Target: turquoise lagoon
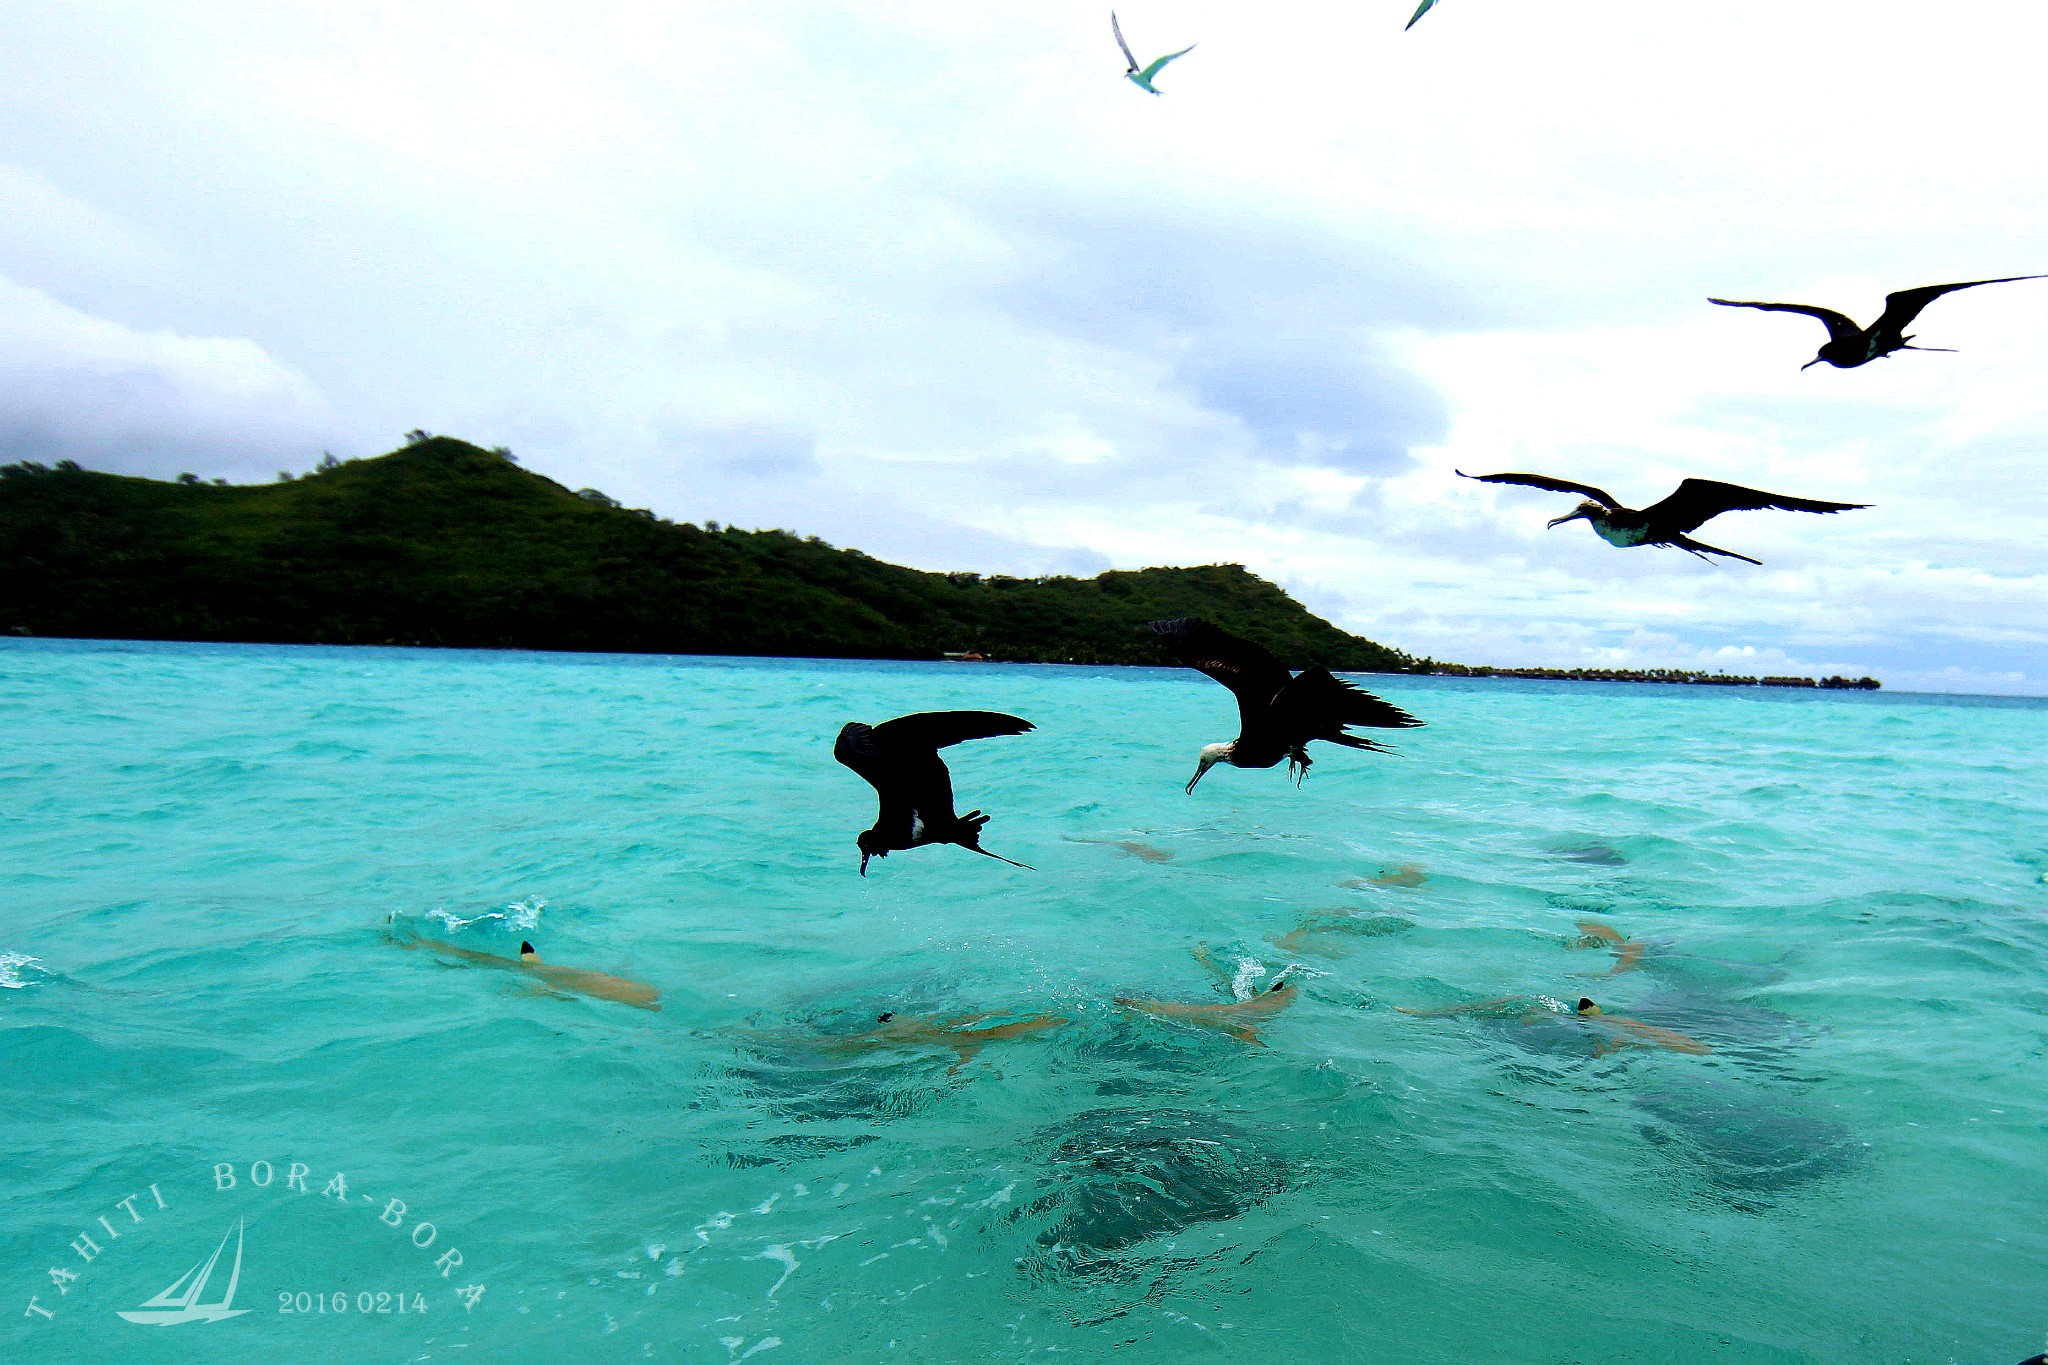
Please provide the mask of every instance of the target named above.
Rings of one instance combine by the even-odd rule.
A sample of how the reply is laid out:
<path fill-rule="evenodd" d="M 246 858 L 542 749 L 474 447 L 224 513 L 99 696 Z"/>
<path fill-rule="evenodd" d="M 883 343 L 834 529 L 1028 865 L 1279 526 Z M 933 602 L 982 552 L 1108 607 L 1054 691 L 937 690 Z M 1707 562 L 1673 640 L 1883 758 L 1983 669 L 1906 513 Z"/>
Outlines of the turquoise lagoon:
<path fill-rule="evenodd" d="M 1387 677 L 1365 681 L 1429 722 L 1386 756 L 1324 750 L 1307 782 L 1218 768 L 1188 797 L 1197 746 L 1235 732 L 1231 698 L 1196 674 L 1162 670 L 19 641 L 0 649 L 0 1354 L 6 1361 L 809 1361 L 2014 1362 L 2048 1337 L 2048 706 L 2038 701 Z M 1040 729 L 950 751 L 963 802 L 994 814 L 986 843 L 1036 872 L 935 848 L 854 869 L 872 794 L 829 755 L 840 724 L 950 706 L 1015 711 Z M 1062 1015 L 1071 1023 L 973 1056 L 804 1046 L 804 1037 L 861 1031 L 876 1013 Z M 661 1013 L 535 990 L 530 980 L 398 948 L 398 930 L 620 974 L 663 988 Z M 1197 944 L 1251 991 L 1285 970 L 1304 995 L 1248 1043 L 1118 1009 L 1114 995 L 1221 1002 Z M 1398 1013 L 1502 996 L 1581 996 L 1712 1047 L 1606 1049 L 1577 1021 Z M 1635 970 L 1578 940 L 1585 920 L 1643 943 Z"/>

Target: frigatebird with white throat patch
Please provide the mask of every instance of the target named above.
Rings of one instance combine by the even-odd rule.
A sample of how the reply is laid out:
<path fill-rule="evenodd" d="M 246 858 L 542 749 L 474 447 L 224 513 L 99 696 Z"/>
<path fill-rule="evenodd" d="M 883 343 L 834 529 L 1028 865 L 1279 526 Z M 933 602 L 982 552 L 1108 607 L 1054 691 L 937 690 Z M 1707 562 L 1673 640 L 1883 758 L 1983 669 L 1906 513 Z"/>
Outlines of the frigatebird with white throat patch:
<path fill-rule="evenodd" d="M 1859 327 L 1852 319 L 1831 309 L 1801 304 L 1709 299 L 1710 304 L 1800 314 L 1819 319 L 1826 327 L 1831 338 L 1801 370 L 1824 361 L 1837 368 L 1854 368 L 1901 350 L 1942 351 L 1951 349 L 1911 346 L 1913 337 L 1904 334 L 1904 328 L 1912 323 L 1926 306 L 1945 294 L 1989 284 L 2048 278 L 2037 275 L 1991 279 L 1918 287 L 1887 294 L 1885 310 L 1869 328 Z"/>
<path fill-rule="evenodd" d="M 1150 627 L 1182 661 L 1230 689 L 1240 709 L 1240 734 L 1235 740 L 1203 746 L 1197 771 L 1185 788 L 1190 794 L 1210 768 L 1219 762 L 1241 768 L 1270 768 L 1285 760 L 1297 785 L 1313 762 L 1304 746 L 1315 739 L 1351 748 L 1388 752 L 1386 746 L 1347 731 L 1347 727 L 1408 728 L 1424 724 L 1402 709 L 1315 666 L 1294 674 L 1265 648 L 1197 618 L 1151 621 Z"/>
<path fill-rule="evenodd" d="M 1702 558 L 1717 554 L 1760 565 L 1760 560 L 1693 540 L 1687 534 L 1722 513 L 1739 510 L 1782 510 L 1826 514 L 1861 509 L 1869 505 L 1828 502 L 1791 497 L 1716 481 L 1688 478 L 1667 498 L 1641 511 L 1627 508 L 1598 487 L 1536 474 L 1504 473 L 1474 476 L 1455 471 L 1461 476 L 1485 482 L 1522 485 L 1550 491 L 1579 493 L 1587 499 L 1567 515 L 1550 520 L 1548 526 L 1552 528 L 1575 519 L 1586 519 L 1605 542 L 1624 549 L 1648 544 L 1674 546 Z"/>
<path fill-rule="evenodd" d="M 1020 734 L 1034 729 L 1032 723 L 1007 714 L 982 711 L 947 711 L 910 714 L 875 726 L 851 721 L 842 728 L 835 743 L 834 757 L 876 788 L 880 803 L 875 825 L 857 835 L 861 875 L 865 876 L 870 858 L 930 844 L 953 844 L 1018 867 L 1028 866 L 985 850 L 979 844 L 980 832 L 990 818 L 977 809 L 956 816 L 950 773 L 938 750 L 967 740 Z"/>

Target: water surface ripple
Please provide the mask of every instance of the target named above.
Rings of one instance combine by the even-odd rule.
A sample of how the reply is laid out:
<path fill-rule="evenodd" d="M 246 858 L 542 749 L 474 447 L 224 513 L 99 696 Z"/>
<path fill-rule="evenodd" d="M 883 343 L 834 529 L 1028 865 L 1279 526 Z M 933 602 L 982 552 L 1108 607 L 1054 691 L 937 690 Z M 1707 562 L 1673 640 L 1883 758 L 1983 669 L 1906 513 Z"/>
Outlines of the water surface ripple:
<path fill-rule="evenodd" d="M 1183 671 L 16 641 L 0 657 L 0 1271 L 5 1360 L 1014 1361 L 1389 1360 L 1402 1362 L 2016 1360 L 2042 1345 L 2048 1105 L 2048 706 L 2024 700 L 1378 677 L 1367 684 L 1429 722 L 1385 757 L 1328 750 L 1299 791 L 1278 772 L 1215 771 L 1187 797 L 1197 746 L 1235 731 L 1228 694 Z M 950 706 L 1015 711 L 1040 729 L 950 751 L 962 802 L 993 814 L 987 845 L 1038 871 L 931 849 L 855 869 L 872 793 L 829 757 L 840 724 Z M 663 1011 L 631 1010 L 394 946 L 388 921 L 494 954 L 531 938 L 547 958 L 659 985 Z M 159 1330 L 121 1321 L 241 1221 L 247 1246 L 234 1319 Z M 1062 1016 L 1065 1026 L 961 1051 L 848 1045 L 878 1017 Z M 1245 1039 L 1116 1007 L 1116 995 L 1217 1004 L 1286 974 L 1302 995 Z M 1410 1016 L 1498 996 L 1583 996 L 1711 1049 L 1602 1046 L 1616 1035 L 1546 1011 Z M 422 1315 L 343 1319 L 279 1312 L 279 1293 L 404 1287 L 435 1294 Z M 249 1185 L 255 1160 L 315 1173 L 296 1203 Z M 174 1200 L 143 1223 L 94 1221 L 154 1181 Z M 1588 921 L 1635 940 L 1626 957 L 1582 935 Z M 430 1259 L 459 1241 L 465 1265 L 444 1283 Z M 403 1238 L 430 1215 L 442 1240 L 417 1252 Z M 87 1265 L 69 1247 L 84 1229 L 108 1245 Z M 450 1297 L 461 1279 L 489 1286 L 472 1310 Z M 412 1209 L 395 1231 L 377 1217 L 391 1196 Z"/>

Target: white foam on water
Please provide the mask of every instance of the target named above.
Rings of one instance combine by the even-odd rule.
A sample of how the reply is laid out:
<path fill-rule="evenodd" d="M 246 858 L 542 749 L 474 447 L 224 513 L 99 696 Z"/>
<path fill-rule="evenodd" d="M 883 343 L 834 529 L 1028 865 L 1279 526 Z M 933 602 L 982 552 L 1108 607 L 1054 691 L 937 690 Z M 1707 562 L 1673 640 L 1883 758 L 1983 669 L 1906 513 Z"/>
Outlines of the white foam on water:
<path fill-rule="evenodd" d="M 473 924 L 494 920 L 500 921 L 509 929 L 517 931 L 529 931 L 536 928 L 547 905 L 543 898 L 534 897 L 529 900 L 516 902 L 503 908 L 468 917 L 459 916 L 439 906 L 424 916 L 442 925 L 450 932 L 457 932 Z"/>
<path fill-rule="evenodd" d="M 778 1244 L 767 1247 L 759 1255 L 758 1259 L 768 1259 L 781 1264 L 784 1268 L 783 1273 L 767 1293 L 768 1298 L 773 1299 L 790 1276 L 794 1274 L 801 1263 L 786 1246 Z"/>
<path fill-rule="evenodd" d="M 1248 957 L 1239 957 L 1237 961 L 1237 969 L 1231 981 L 1232 993 L 1237 1000 L 1242 1001 L 1249 999 L 1252 992 L 1252 986 L 1265 972 L 1264 964 Z"/>
<path fill-rule="evenodd" d="M 985 1209 L 1009 1202 L 1018 1182 L 1012 1181 L 983 1200 L 972 1203 L 966 1207 Z"/>
<path fill-rule="evenodd" d="M 13 989 L 25 989 L 31 982 L 21 979 L 21 969 L 28 968 L 41 972 L 40 959 L 30 955 L 11 952 L 0 952 L 0 988 Z"/>

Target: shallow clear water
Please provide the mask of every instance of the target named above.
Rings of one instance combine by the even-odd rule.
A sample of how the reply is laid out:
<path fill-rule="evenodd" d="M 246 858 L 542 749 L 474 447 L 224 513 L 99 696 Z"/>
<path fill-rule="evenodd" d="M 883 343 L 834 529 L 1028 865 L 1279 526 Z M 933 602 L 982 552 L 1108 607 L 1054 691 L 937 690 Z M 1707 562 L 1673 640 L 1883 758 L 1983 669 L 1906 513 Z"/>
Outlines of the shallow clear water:
<path fill-rule="evenodd" d="M 20 641 L 0 651 L 0 1359 L 1007 1361 L 1011 1360 L 1768 1361 L 2013 1361 L 2043 1347 L 2048 1025 L 2048 706 L 2021 701 L 1403 678 L 1365 680 L 1427 721 L 1391 757 L 1326 750 L 1299 791 L 1279 772 L 1215 771 L 1187 797 L 1196 747 L 1235 730 L 1228 694 L 1191 672 Z M 871 792 L 829 756 L 841 723 L 955 705 L 1018 712 L 1040 730 L 950 751 L 962 802 L 993 813 L 986 844 L 1037 872 L 931 848 L 854 870 Z M 539 989 L 530 978 L 399 948 L 397 931 L 630 976 L 666 992 L 660 1013 Z M 1057 1014 L 1065 1027 L 956 1052 L 819 1045 L 888 1011 L 914 1017 Z M 1216 1003 L 1231 995 L 1192 955 L 1199 944 L 1248 992 L 1286 970 L 1303 994 L 1246 1040 L 1117 1008 L 1114 995 Z M 1713 1049 L 1602 1048 L 1618 1031 L 1549 1014 L 1421 1018 L 1396 1011 L 1534 994 L 1599 1002 Z M 120 1319 L 226 1246 L 200 1303 L 220 1301 L 242 1232 L 234 1318 L 149 1327 Z M 1603 947 L 1571 947 L 1591 919 L 1645 945 L 1633 971 Z"/>

